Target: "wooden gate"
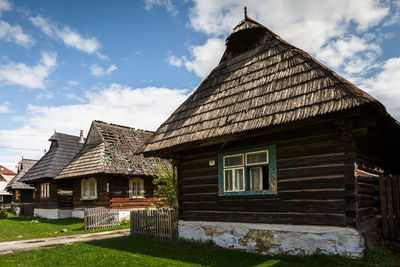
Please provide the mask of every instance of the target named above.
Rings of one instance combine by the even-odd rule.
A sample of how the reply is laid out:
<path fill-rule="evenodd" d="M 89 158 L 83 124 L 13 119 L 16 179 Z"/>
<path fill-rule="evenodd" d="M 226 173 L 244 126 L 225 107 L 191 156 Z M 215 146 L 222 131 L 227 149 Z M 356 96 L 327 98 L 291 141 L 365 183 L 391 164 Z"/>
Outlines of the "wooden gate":
<path fill-rule="evenodd" d="M 115 209 L 101 208 L 87 208 L 85 209 L 84 210 L 84 220 L 85 230 L 98 229 L 102 229 L 114 227 L 119 225 L 119 211 Z"/>
<path fill-rule="evenodd" d="M 379 179 L 380 181 L 380 196 L 381 202 L 382 220 L 383 236 L 389 239 L 400 240 L 400 176 L 384 175 L 386 176 L 381 175 Z"/>
<path fill-rule="evenodd" d="M 178 217 L 176 212 L 172 210 L 136 210 L 131 212 L 131 235 L 146 236 L 155 237 L 161 239 L 174 240 L 178 238 Z"/>

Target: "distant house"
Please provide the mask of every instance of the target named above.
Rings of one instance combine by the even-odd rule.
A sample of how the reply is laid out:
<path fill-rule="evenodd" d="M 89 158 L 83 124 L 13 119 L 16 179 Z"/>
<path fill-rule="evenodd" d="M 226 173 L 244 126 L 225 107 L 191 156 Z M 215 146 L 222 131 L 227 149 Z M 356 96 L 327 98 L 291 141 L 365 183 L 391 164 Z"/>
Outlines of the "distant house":
<path fill-rule="evenodd" d="M 18 163 L 17 170 L 17 174 L 7 185 L 5 189 L 12 194 L 12 199 L 11 206 L 12 210 L 18 214 L 26 215 L 29 216 L 33 216 L 35 198 L 36 196 L 35 188 L 32 186 L 22 182 L 20 180 L 25 173 L 37 162 L 37 160 L 27 159 L 23 159 Z"/>
<path fill-rule="evenodd" d="M 34 215 L 51 219 L 64 218 L 72 216 L 72 184 L 69 184 L 67 180 L 65 183 L 56 183 L 53 178 L 68 164 L 82 147 L 84 142 L 82 131 L 80 136 L 76 136 L 55 132 L 49 140 L 51 143 L 49 150 L 40 160 L 24 174 L 19 181 L 25 183 L 32 185 L 35 189 L 35 202 Z"/>
<path fill-rule="evenodd" d="M 74 217 L 83 217 L 83 209 L 93 207 L 107 207 L 120 209 L 120 217 L 128 216 L 127 210 L 148 208 L 153 206 L 152 201 L 154 187 L 152 181 L 155 175 L 161 172 L 157 166 L 161 164 L 168 168 L 170 162 L 156 158 L 145 158 L 139 152 L 148 138 L 152 136 L 153 132 L 135 129 L 123 126 L 107 123 L 100 121 L 93 121 L 83 147 L 76 155 L 70 163 L 58 174 L 55 179 L 58 183 L 71 183 L 73 186 L 73 197 Z"/>
<path fill-rule="evenodd" d="M 9 207 L 11 202 L 12 196 L 12 194 L 6 191 L 5 188 L 6 186 L 12 179 L 16 174 L 12 171 L 1 165 L 0 166 L 0 208 L 2 208 Z"/>
<path fill-rule="evenodd" d="M 319 62 L 307 53 L 293 46 L 262 25 L 246 16 L 226 39 L 226 50 L 219 64 L 207 77 L 196 90 L 157 130 L 144 149 L 145 156 L 158 156 L 175 160 L 178 169 L 179 209 L 179 235 L 185 239 L 212 240 L 221 246 L 265 253 L 309 254 L 318 253 L 339 254 L 349 256 L 360 256 L 364 247 L 363 235 L 371 231 L 379 231 L 376 214 L 380 208 L 379 203 L 378 176 L 383 173 L 400 174 L 400 167 L 398 153 L 400 146 L 400 125 L 386 111 L 385 107 L 375 99 Z"/>

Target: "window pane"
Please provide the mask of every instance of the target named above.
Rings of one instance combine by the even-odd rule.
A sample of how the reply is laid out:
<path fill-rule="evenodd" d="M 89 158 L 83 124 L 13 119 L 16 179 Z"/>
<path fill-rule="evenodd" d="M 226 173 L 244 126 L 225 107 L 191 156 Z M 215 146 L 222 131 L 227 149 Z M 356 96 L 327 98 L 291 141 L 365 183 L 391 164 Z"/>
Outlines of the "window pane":
<path fill-rule="evenodd" d="M 250 153 L 246 154 L 247 160 L 247 164 L 265 163 L 268 161 L 267 155 L 267 151 L 262 151 L 260 152 Z"/>
<path fill-rule="evenodd" d="M 261 167 L 256 167 L 258 168 L 250 168 L 250 190 L 262 190 L 262 169 Z"/>
<path fill-rule="evenodd" d="M 243 190 L 244 188 L 244 180 L 243 169 L 236 169 L 235 172 L 235 182 L 236 188 L 234 189 L 239 190 Z"/>
<path fill-rule="evenodd" d="M 241 154 L 237 155 L 229 156 L 226 156 L 224 159 L 224 166 L 226 167 L 235 166 L 239 166 L 243 165 L 243 155 Z"/>
<path fill-rule="evenodd" d="M 231 170 L 225 170 L 224 174 L 226 175 L 224 175 L 225 181 L 224 180 L 225 187 L 225 191 L 232 191 L 233 189 L 233 171 Z"/>
<path fill-rule="evenodd" d="M 91 197 L 95 196 L 95 186 L 94 181 L 91 181 L 90 184 L 90 196 L 93 196 Z"/>
<path fill-rule="evenodd" d="M 138 182 L 138 196 L 143 196 L 143 183 L 142 182 Z"/>

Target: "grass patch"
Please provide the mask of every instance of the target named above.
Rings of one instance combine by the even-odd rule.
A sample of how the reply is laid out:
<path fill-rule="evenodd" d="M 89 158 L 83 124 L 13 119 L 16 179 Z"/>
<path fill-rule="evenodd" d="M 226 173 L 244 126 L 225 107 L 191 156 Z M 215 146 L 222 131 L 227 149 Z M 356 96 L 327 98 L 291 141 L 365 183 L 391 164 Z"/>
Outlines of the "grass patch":
<path fill-rule="evenodd" d="M 35 251 L 26 251 L 9 255 L 0 256 L 0 266 L 28 266 L 32 267 L 39 266 L 231 266 L 240 266 L 244 267 L 249 266 L 272 266 L 276 267 L 285 266 L 375 266 L 376 262 L 371 263 L 363 259 L 357 260 L 353 260 L 338 256 L 332 256 L 316 255 L 303 257 L 299 256 L 266 256 L 233 250 L 228 250 L 217 247 L 209 243 L 204 243 L 192 242 L 180 240 L 175 242 L 163 241 L 148 238 L 130 237 L 123 237 L 119 238 L 94 241 Z"/>
<path fill-rule="evenodd" d="M 8 213 L 8 217 L 0 220 L 0 242 L 16 240 L 31 239 L 35 238 L 52 237 L 57 236 L 78 234 L 96 232 L 107 230 L 114 230 L 118 229 L 129 228 L 129 223 L 123 223 L 118 227 L 99 230 L 85 231 L 84 226 L 83 219 L 72 218 L 51 220 L 24 216 L 17 216 L 11 213 Z M 67 229 L 67 232 L 61 232 L 62 229 Z"/>

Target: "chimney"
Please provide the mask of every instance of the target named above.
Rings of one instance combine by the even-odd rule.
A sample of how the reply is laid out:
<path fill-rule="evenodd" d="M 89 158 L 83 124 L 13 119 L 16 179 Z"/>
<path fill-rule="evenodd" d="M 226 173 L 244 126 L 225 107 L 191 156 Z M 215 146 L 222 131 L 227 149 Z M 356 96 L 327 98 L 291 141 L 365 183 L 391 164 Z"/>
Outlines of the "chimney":
<path fill-rule="evenodd" d="M 84 143 L 83 130 L 80 130 L 80 138 L 79 143 Z"/>

